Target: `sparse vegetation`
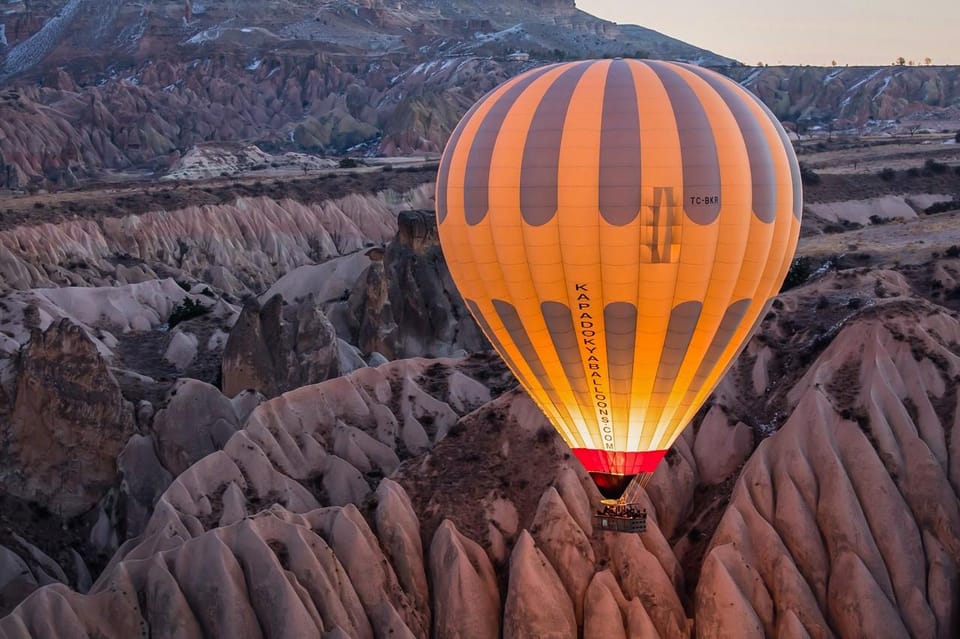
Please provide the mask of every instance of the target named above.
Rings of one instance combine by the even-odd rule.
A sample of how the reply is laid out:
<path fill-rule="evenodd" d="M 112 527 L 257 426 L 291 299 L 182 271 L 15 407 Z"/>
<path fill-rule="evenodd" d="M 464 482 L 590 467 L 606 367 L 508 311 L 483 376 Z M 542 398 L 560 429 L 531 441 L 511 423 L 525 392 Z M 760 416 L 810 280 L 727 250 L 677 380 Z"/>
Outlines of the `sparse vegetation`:
<path fill-rule="evenodd" d="M 179 323 L 202 316 L 210 312 L 209 308 L 196 301 L 191 298 L 185 298 L 183 302 L 175 307 L 168 318 L 168 325 L 171 329 L 178 325 Z"/>
<path fill-rule="evenodd" d="M 939 162 L 932 158 L 928 158 L 924 164 L 922 172 L 925 176 L 938 175 L 946 173 L 950 167 L 943 163 Z"/>
<path fill-rule="evenodd" d="M 800 163 L 801 179 L 803 184 L 808 186 L 818 184 L 821 182 L 821 176 L 808 166 L 802 162 Z"/>
<path fill-rule="evenodd" d="M 814 272 L 814 264 L 812 259 L 807 256 L 802 256 L 794 259 L 791 265 L 780 292 L 789 290 L 805 283 Z"/>
<path fill-rule="evenodd" d="M 547 426 L 540 426 L 536 432 L 536 441 L 541 444 L 545 444 L 551 441 L 555 435 L 555 433 L 553 429 Z"/>
<path fill-rule="evenodd" d="M 889 167 L 885 167 L 878 174 L 881 179 L 885 181 L 890 182 L 894 180 L 896 176 L 896 171 Z"/>
<path fill-rule="evenodd" d="M 960 201 L 952 200 L 947 200 L 949 201 L 937 202 L 924 209 L 924 213 L 929 214 L 933 214 L 960 209 Z"/>

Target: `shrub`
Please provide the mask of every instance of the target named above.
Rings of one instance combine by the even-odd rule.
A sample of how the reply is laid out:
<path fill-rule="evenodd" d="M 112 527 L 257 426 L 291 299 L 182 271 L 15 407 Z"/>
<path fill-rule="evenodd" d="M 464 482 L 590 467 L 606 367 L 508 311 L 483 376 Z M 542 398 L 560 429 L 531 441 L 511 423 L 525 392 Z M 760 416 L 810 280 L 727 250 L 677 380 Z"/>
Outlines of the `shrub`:
<path fill-rule="evenodd" d="M 813 273 L 814 269 L 813 260 L 807 256 L 802 256 L 794 259 L 782 286 L 781 291 L 785 291 L 796 287 L 805 283 Z"/>
<path fill-rule="evenodd" d="M 361 163 L 355 158 L 346 157 L 339 160 L 339 168 L 345 168 L 345 169 L 361 167 Z"/>
<path fill-rule="evenodd" d="M 190 298 L 186 298 L 183 302 L 174 308 L 168 319 L 168 325 L 171 329 L 180 323 L 206 314 L 211 311 L 209 308 Z"/>
<path fill-rule="evenodd" d="M 925 161 L 923 168 L 923 173 L 926 175 L 942 174 L 946 173 L 949 168 L 946 164 L 942 163 L 930 158 Z"/>
<path fill-rule="evenodd" d="M 960 209 L 960 201 L 952 200 L 948 201 L 938 202 L 924 209 L 924 213 L 929 214 L 933 214 Z"/>
<path fill-rule="evenodd" d="M 958 130 L 955 135 L 955 138 L 954 138 L 957 143 L 960 143 L 960 130 Z"/>
<path fill-rule="evenodd" d="M 920 169 L 916 167 L 912 167 L 908 169 L 907 168 L 906 175 L 911 178 L 915 177 L 919 177 L 921 173 Z"/>
<path fill-rule="evenodd" d="M 948 258 L 956 258 L 960 257 L 960 246 L 956 245 L 951 245 L 945 252 L 945 256 Z"/>
<path fill-rule="evenodd" d="M 889 167 L 885 167 L 878 174 L 881 179 L 885 181 L 889 182 L 894 180 L 896 176 L 896 171 Z"/>
<path fill-rule="evenodd" d="M 805 185 L 813 185 L 821 183 L 821 176 L 805 164 L 801 162 L 800 167 L 802 183 Z"/>

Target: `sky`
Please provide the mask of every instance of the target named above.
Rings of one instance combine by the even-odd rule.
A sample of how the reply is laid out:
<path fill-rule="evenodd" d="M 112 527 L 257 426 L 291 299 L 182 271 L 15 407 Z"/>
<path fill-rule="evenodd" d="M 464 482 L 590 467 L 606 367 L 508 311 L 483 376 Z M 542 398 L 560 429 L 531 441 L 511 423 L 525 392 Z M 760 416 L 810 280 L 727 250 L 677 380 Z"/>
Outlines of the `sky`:
<path fill-rule="evenodd" d="M 637 24 L 748 64 L 829 65 L 835 60 L 839 65 L 888 65 L 901 56 L 922 65 L 928 56 L 934 64 L 960 65 L 960 0 L 697 0 L 662 0 L 651 2 L 635 0 L 575 0 L 578 8 L 600 17 L 622 24 Z"/>

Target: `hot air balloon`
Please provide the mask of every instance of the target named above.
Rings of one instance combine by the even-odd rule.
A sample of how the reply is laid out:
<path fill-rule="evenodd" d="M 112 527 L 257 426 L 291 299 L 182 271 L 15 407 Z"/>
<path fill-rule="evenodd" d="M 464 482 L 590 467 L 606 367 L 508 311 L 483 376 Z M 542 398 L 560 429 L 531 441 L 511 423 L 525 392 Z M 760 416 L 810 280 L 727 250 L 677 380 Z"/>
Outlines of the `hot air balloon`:
<path fill-rule="evenodd" d="M 573 62 L 537 68 L 504 83 L 477 102 L 454 130 L 440 162 L 436 198 L 440 243 L 457 289 L 486 336 L 592 477 L 615 519 L 635 520 L 632 493 L 644 483 L 728 369 L 764 315 L 787 273 L 798 240 L 802 206 L 800 172 L 792 147 L 777 119 L 757 98 L 730 79 L 694 65 L 661 61 L 617 59 Z"/>

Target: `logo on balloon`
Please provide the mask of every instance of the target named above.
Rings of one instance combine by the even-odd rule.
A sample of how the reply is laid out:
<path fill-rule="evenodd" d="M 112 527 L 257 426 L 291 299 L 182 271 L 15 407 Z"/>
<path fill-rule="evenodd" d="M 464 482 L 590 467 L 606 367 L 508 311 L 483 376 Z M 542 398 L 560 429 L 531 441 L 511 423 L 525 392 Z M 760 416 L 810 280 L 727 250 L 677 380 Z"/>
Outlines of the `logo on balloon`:
<path fill-rule="evenodd" d="M 587 354 L 586 362 L 589 372 L 590 388 L 596 409 L 602 438 L 605 449 L 614 450 L 614 436 L 610 416 L 610 410 L 608 392 L 605 387 L 606 381 L 601 371 L 606 369 L 603 362 L 598 355 L 599 350 L 596 342 L 597 330 L 591 310 L 593 305 L 587 283 L 575 283 L 575 288 L 579 314 L 578 329 L 581 342 Z"/>

